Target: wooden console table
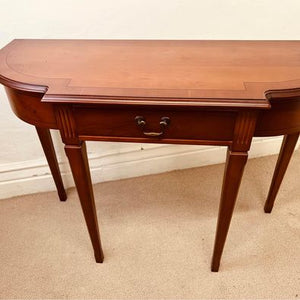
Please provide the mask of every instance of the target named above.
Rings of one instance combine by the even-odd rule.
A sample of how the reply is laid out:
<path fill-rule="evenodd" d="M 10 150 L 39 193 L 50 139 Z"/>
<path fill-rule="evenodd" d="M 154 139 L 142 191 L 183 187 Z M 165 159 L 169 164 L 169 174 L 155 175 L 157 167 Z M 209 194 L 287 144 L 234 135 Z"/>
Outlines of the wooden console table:
<path fill-rule="evenodd" d="M 4 85 L 13 111 L 21 119 L 35 126 L 48 161 L 61 200 L 67 200 L 62 182 L 49 129 L 59 129 L 70 164 L 93 247 L 96 261 L 101 263 L 103 258 L 93 193 L 86 151 L 85 141 L 101 141 L 216 145 L 228 147 L 211 271 L 218 271 L 221 257 L 242 175 L 253 136 L 285 135 L 284 141 L 265 208 L 265 212 L 270 212 L 276 195 L 299 135 L 300 127 L 300 89 L 300 42 L 296 41 L 144 41 L 98 40 L 14 40 L 0 51 L 0 82 Z"/>

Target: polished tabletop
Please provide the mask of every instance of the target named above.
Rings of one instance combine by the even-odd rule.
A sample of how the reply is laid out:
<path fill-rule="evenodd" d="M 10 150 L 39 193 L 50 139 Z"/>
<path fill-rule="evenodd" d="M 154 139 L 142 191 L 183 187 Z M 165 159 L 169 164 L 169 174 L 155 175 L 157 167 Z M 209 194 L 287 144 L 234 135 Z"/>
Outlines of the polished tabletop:
<path fill-rule="evenodd" d="M 120 103 L 124 101 L 141 104 L 198 105 L 205 105 L 209 102 L 213 103 L 220 99 L 228 106 L 240 103 L 241 106 L 261 105 L 266 107 L 265 92 L 269 90 L 292 89 L 300 86 L 300 41 L 208 41 L 174 40 L 167 41 L 153 40 L 26 40 L 14 40 L 0 51 L 0 82 L 7 85 L 19 84 L 18 88 L 31 91 L 40 91 L 45 93 L 43 101 L 57 101 L 61 100 L 75 102 L 79 99 L 86 99 L 91 102 Z"/>

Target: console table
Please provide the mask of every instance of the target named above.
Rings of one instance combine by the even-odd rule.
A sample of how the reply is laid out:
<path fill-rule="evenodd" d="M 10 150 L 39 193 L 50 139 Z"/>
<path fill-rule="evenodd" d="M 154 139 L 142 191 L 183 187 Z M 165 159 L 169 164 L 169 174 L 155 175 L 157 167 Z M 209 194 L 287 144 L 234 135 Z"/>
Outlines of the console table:
<path fill-rule="evenodd" d="M 297 141 L 300 129 L 300 70 L 300 41 L 218 41 L 90 40 L 14 40 L 0 51 L 0 82 L 4 85 L 13 111 L 19 118 L 35 126 L 46 156 L 61 200 L 67 200 L 61 177 L 49 129 L 59 130 L 71 168 L 97 262 L 104 262 L 86 150 L 85 141 L 105 141 L 151 143 L 214 145 L 228 147 L 211 270 L 218 271 L 221 257 L 247 157 L 253 136 L 285 135 L 284 140 L 265 207 L 265 212 L 270 212 L 280 184 Z"/>

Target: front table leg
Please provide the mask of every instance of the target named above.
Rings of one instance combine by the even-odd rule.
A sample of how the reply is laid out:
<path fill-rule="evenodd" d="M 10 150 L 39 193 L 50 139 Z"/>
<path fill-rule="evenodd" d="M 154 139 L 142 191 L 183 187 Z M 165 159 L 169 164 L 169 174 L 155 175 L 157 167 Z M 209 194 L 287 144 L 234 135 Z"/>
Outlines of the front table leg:
<path fill-rule="evenodd" d="M 82 142 L 78 145 L 65 145 L 65 151 L 68 158 L 80 201 L 89 233 L 92 243 L 94 251 L 96 262 L 102 263 L 104 258 L 102 249 L 101 244 L 94 198 L 90 174 L 87 155 L 85 142 Z"/>
<path fill-rule="evenodd" d="M 239 188 L 243 173 L 244 167 L 247 161 L 247 152 L 233 152 L 229 149 L 228 149 L 222 189 L 217 227 L 214 249 L 211 268 L 212 272 L 217 272 L 219 269 L 220 262 L 231 219 Z"/>
<path fill-rule="evenodd" d="M 238 115 L 235 124 L 233 139 L 232 144 L 227 151 L 227 156 L 224 174 L 222 190 L 220 203 L 215 242 L 211 268 L 212 272 L 217 272 L 219 269 L 220 261 L 224 246 L 230 224 L 231 219 L 243 173 L 244 168 L 247 161 L 248 153 L 254 133 L 257 116 L 257 112 L 249 110 L 251 111 L 241 111 Z"/>

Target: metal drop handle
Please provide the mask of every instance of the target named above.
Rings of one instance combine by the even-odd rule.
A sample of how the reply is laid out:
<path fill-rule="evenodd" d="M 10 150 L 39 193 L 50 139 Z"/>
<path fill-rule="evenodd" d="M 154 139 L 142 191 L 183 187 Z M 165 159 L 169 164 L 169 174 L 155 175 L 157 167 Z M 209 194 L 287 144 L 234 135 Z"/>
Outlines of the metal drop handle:
<path fill-rule="evenodd" d="M 137 125 L 143 129 L 143 133 L 145 136 L 156 137 L 163 135 L 165 130 L 168 126 L 170 123 L 170 118 L 168 117 L 162 117 L 159 124 L 160 124 L 161 130 L 160 132 L 150 132 L 144 131 L 145 125 L 146 127 L 146 122 L 143 116 L 137 116 L 136 115 L 135 120 L 137 124 Z"/>

